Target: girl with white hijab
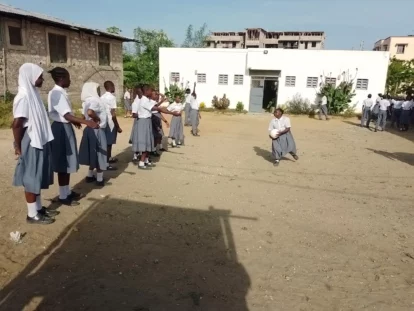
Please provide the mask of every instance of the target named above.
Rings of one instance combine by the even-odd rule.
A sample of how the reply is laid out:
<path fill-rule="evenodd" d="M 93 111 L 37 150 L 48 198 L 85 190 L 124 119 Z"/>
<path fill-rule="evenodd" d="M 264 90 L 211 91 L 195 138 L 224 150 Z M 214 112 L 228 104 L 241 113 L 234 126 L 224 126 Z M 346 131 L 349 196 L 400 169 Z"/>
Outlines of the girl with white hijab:
<path fill-rule="evenodd" d="M 12 127 L 15 141 L 17 154 L 20 156 L 17 165 L 14 176 L 13 185 L 24 187 L 28 211 L 27 220 L 28 224 L 50 224 L 54 222 L 53 216 L 58 215 L 57 211 L 49 210 L 42 206 L 41 201 L 41 189 L 48 189 L 53 183 L 53 176 L 52 163 L 50 158 L 51 150 L 50 143 L 54 138 L 48 116 L 44 105 L 40 97 L 37 87 L 41 87 L 43 83 L 43 69 L 37 65 L 29 63 L 25 63 L 19 68 L 18 89 L 18 93 L 14 99 L 13 108 L 13 113 L 14 119 Z"/>
<path fill-rule="evenodd" d="M 88 174 L 85 181 L 88 183 L 96 182 L 98 186 L 104 186 L 103 173 L 107 168 L 107 142 L 105 129 L 108 123 L 108 117 L 105 104 L 102 101 L 98 92 L 99 88 L 99 84 L 94 82 L 88 82 L 83 85 L 81 96 L 83 111 L 84 116 L 86 120 L 92 120 L 99 125 L 99 129 L 93 129 L 87 126 L 84 130 L 79 152 L 79 164 L 89 166 Z M 94 171 L 96 168 L 96 179 L 94 176 Z"/>

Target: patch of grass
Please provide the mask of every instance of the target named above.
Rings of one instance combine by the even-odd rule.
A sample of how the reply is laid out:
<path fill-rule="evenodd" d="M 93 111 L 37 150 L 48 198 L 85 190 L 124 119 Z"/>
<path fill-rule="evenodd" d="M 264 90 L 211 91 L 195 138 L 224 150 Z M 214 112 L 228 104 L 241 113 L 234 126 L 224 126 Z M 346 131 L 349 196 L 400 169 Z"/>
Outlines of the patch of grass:
<path fill-rule="evenodd" d="M 0 101 L 0 128 L 10 128 L 11 125 L 13 121 L 13 105 L 12 101 Z"/>

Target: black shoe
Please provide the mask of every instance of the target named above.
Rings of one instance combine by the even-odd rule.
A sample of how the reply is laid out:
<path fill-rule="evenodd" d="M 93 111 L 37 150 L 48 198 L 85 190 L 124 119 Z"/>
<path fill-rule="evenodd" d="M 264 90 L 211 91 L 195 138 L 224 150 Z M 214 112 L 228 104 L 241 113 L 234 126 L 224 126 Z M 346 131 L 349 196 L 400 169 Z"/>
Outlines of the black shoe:
<path fill-rule="evenodd" d="M 96 185 L 99 187 L 103 187 L 105 184 L 104 180 L 100 181 L 96 181 Z"/>
<path fill-rule="evenodd" d="M 28 224 L 33 224 L 46 225 L 51 224 L 55 222 L 55 220 L 46 215 L 42 215 L 39 213 L 34 217 L 29 217 L 28 215 L 26 220 Z"/>
<path fill-rule="evenodd" d="M 86 183 L 92 183 L 96 181 L 96 177 L 86 177 L 85 179 Z"/>
<path fill-rule="evenodd" d="M 156 151 L 154 152 L 152 152 L 151 155 L 155 157 L 160 157 L 161 155 Z"/>
<path fill-rule="evenodd" d="M 145 163 L 146 168 L 147 167 L 151 167 L 149 168 L 156 167 L 156 165 L 150 161 L 151 162 Z"/>
<path fill-rule="evenodd" d="M 49 216 L 47 217 L 52 217 L 56 216 L 60 214 L 60 212 L 56 210 L 48 209 L 44 207 L 43 206 L 41 210 L 38 210 L 38 212 L 40 215 Z"/>
<path fill-rule="evenodd" d="M 113 164 L 118 162 L 118 159 L 116 158 L 110 158 L 109 161 L 110 164 Z"/>
<path fill-rule="evenodd" d="M 276 167 L 279 166 L 280 162 L 279 160 L 276 160 L 273 165 Z"/>
<path fill-rule="evenodd" d="M 83 198 L 84 195 L 79 193 L 77 193 L 73 191 L 71 191 L 71 193 L 68 197 L 69 199 L 74 200 L 78 200 L 82 198 Z"/>
<path fill-rule="evenodd" d="M 116 171 L 117 169 L 117 168 L 110 165 L 107 167 L 107 171 Z"/>
<path fill-rule="evenodd" d="M 295 154 L 291 156 L 297 161 L 298 159 L 299 161 L 299 157 Z"/>
<path fill-rule="evenodd" d="M 142 166 L 138 165 L 138 169 L 143 170 L 150 170 L 153 168 L 151 166 L 147 166 L 147 165 Z"/>
<path fill-rule="evenodd" d="M 162 148 L 161 147 L 160 151 L 164 152 L 168 151 L 166 149 Z"/>
<path fill-rule="evenodd" d="M 68 197 L 69 198 L 63 199 L 59 199 L 58 202 L 63 205 L 72 207 L 77 206 L 81 205 L 80 204 L 79 202 L 75 201 L 74 201 Z"/>

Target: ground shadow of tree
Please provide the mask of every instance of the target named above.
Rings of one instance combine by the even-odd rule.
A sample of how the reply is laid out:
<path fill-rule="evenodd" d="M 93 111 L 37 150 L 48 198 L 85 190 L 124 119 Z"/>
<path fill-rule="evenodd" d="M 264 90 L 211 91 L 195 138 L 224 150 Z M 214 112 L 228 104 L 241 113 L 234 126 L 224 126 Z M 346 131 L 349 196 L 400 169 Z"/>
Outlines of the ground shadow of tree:
<path fill-rule="evenodd" d="M 55 243 L 35 259 L 12 281 L 0 293 L 0 310 L 46 310 L 61 311 L 74 310 L 149 310 L 153 311 L 196 310 L 224 310 L 247 311 L 246 296 L 250 286 L 250 279 L 244 267 L 238 262 L 237 255 L 229 220 L 232 216 L 228 210 L 217 210 L 211 207 L 207 210 L 185 209 L 179 207 L 159 205 L 109 198 L 95 202 L 83 216 L 65 230 Z"/>
<path fill-rule="evenodd" d="M 393 153 L 388 152 L 384 151 L 376 150 L 369 148 L 367 148 L 367 150 L 383 156 L 389 159 L 393 160 L 397 160 L 408 164 L 414 166 L 414 153 L 397 152 Z"/>

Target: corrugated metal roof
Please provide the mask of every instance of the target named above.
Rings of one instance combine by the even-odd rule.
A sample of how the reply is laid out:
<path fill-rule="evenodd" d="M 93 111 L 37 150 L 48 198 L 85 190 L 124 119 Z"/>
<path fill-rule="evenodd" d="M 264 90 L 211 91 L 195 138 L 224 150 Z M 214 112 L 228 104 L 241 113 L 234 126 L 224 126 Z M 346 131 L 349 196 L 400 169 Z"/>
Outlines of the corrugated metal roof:
<path fill-rule="evenodd" d="M 65 21 L 54 17 L 48 16 L 44 14 L 26 11 L 24 10 L 0 3 L 0 13 L 4 13 L 9 15 L 13 15 L 30 19 L 36 20 L 40 22 L 52 24 L 66 28 L 70 28 L 74 30 L 82 30 L 86 32 L 90 32 L 96 34 L 94 35 L 99 35 L 115 39 L 126 42 L 131 42 L 136 40 L 104 31 L 90 28 L 80 25 Z"/>

